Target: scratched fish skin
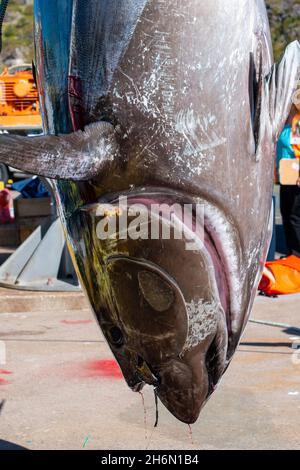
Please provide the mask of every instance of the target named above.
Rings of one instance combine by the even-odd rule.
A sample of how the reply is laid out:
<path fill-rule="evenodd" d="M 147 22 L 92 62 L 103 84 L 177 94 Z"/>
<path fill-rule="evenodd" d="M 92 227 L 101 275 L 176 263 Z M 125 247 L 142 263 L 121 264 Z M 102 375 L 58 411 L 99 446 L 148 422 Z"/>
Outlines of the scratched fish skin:
<path fill-rule="evenodd" d="M 293 91 L 300 76 L 300 50 L 298 42 L 290 45 L 280 65 L 273 67 L 270 33 L 264 2 L 260 0 L 210 0 L 158 0 L 138 1 L 70 0 L 45 2 L 39 0 L 35 2 L 36 48 L 36 64 L 45 131 L 50 135 L 43 145 L 47 152 L 48 176 L 62 175 L 54 185 L 68 242 L 82 283 L 100 325 L 130 387 L 138 391 L 146 383 L 153 385 L 165 406 L 181 421 L 189 423 L 196 421 L 202 408 L 229 364 L 248 319 L 268 247 L 271 198 L 273 186 L 273 154 L 275 142 L 288 115 Z M 142 203 L 150 210 L 151 203 L 182 204 L 200 203 L 204 206 L 204 242 L 200 250 L 187 251 L 184 240 L 100 240 L 97 235 L 98 211 L 101 203 L 110 203 L 114 209 L 121 194 L 132 204 Z M 51 141 L 53 134 L 65 134 L 84 128 L 89 135 L 89 126 L 98 120 L 101 162 L 92 174 L 93 165 L 89 165 L 88 152 L 82 153 L 78 167 L 73 161 L 83 139 L 78 133 L 78 144 L 74 144 L 76 132 L 70 147 Z M 103 142 L 102 127 L 110 123 L 109 145 Z M 90 145 L 93 152 L 97 146 L 93 135 Z M 1 139 L 7 152 L 12 143 Z M 159 222 L 162 226 L 168 223 L 162 214 Z M 56 148 L 56 162 L 50 157 Z"/>

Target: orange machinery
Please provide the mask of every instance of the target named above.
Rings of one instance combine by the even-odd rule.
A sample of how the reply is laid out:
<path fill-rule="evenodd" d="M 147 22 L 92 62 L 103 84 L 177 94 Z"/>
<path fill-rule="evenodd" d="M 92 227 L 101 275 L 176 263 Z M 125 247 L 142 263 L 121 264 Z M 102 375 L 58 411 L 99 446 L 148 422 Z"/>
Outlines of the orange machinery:
<path fill-rule="evenodd" d="M 41 130 L 42 125 L 41 120 L 37 89 L 35 83 L 30 65 L 23 65 L 9 68 L 4 70 L 0 76 L 0 131 L 16 131 L 29 132 L 37 130 Z"/>
<path fill-rule="evenodd" d="M 38 134 L 42 133 L 42 123 L 40 113 L 40 109 L 37 90 L 32 72 L 31 65 L 24 65 L 7 68 L 0 74 L 0 133 L 15 133 L 25 135 Z M 27 177 L 26 175 L 0 162 L 0 185 L 6 185 L 10 177 L 17 178 Z"/>

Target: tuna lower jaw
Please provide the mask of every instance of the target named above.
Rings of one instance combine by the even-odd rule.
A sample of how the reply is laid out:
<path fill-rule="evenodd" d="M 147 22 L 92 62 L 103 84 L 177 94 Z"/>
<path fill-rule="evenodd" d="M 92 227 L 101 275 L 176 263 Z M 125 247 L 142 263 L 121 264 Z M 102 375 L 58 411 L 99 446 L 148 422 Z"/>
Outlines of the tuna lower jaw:
<path fill-rule="evenodd" d="M 177 338 L 173 338 L 178 349 L 165 351 L 168 334 L 164 333 L 158 334 L 148 329 L 146 334 L 135 328 L 137 324 L 132 320 L 129 326 L 124 324 L 126 331 L 125 349 L 120 354 L 126 357 L 126 352 L 130 349 L 130 356 L 137 359 L 131 363 L 131 368 L 123 371 L 128 384 L 134 392 L 140 392 L 145 384 L 152 386 L 156 389 L 157 394 L 161 401 L 176 418 L 185 423 L 192 424 L 197 420 L 201 410 L 210 394 L 214 389 L 225 368 L 227 347 L 227 329 L 224 313 L 216 297 L 216 309 L 213 313 L 209 311 L 209 316 L 214 315 L 214 321 L 203 322 L 203 311 L 200 312 L 200 321 L 201 325 L 200 336 L 191 334 L 196 325 L 196 318 L 191 318 L 185 342 L 179 343 Z M 147 262 L 121 256 L 109 258 L 109 264 L 133 265 L 143 272 L 147 270 L 158 273 L 160 268 Z M 139 316 L 149 316 L 149 311 L 138 311 Z M 166 322 L 172 322 L 172 318 L 176 311 L 172 311 Z M 158 350 L 162 350 L 162 361 L 157 354 Z M 177 327 L 182 329 L 184 318 L 183 316 L 182 321 Z M 117 294 L 116 300 L 119 305 L 120 298 Z M 155 323 L 155 312 L 152 312 L 153 319 Z M 131 296 L 129 289 L 126 293 Z M 177 286 L 173 280 L 173 287 Z M 131 276 L 135 277 L 132 271 Z"/>
<path fill-rule="evenodd" d="M 243 275 L 241 271 L 241 261 L 242 257 L 241 244 L 237 230 L 233 221 L 216 205 L 210 202 L 209 198 L 190 196 L 170 188 L 146 188 L 142 187 L 116 195 L 106 196 L 105 202 L 109 201 L 113 205 L 119 201 L 115 197 L 127 197 L 130 203 L 146 205 L 167 203 L 168 204 L 196 204 L 204 207 L 204 234 L 211 261 L 215 268 L 215 276 L 220 299 L 225 313 L 229 332 L 232 333 L 239 331 L 240 326 L 238 322 L 242 305 L 242 286 L 244 282 Z"/>
<path fill-rule="evenodd" d="M 207 374 L 203 375 L 203 380 L 199 383 L 194 381 L 192 370 L 185 364 L 176 360 L 172 360 L 162 373 L 162 383 L 157 389 L 157 394 L 162 402 L 171 413 L 179 420 L 187 424 L 193 424 L 198 419 L 202 405 L 206 399 L 208 391 L 208 381 Z"/>

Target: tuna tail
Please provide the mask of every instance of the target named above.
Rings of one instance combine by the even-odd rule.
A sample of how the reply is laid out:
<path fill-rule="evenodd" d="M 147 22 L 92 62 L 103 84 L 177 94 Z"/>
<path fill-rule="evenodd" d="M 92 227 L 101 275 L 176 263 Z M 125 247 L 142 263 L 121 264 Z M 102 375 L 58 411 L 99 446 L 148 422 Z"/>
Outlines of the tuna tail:
<path fill-rule="evenodd" d="M 4 18 L 9 0 L 0 0 L 0 53 L 2 49 L 2 27 L 4 19 Z"/>
<path fill-rule="evenodd" d="M 96 178 L 108 165 L 113 163 L 118 152 L 118 147 L 115 129 L 110 123 L 104 122 L 97 122 L 89 125 L 85 127 L 84 131 L 78 131 L 74 133 L 66 135 L 51 135 L 32 137 L 26 137 L 11 135 L 2 135 L 0 138 L 0 161 L 17 169 L 48 178 L 63 179 L 78 181 L 90 180 Z"/>
<path fill-rule="evenodd" d="M 283 57 L 280 63 L 273 66 L 272 70 L 267 79 L 267 90 L 266 97 L 273 137 L 277 141 L 291 110 L 292 102 L 292 98 L 300 78 L 300 45 L 298 41 L 295 41 L 287 46 Z"/>

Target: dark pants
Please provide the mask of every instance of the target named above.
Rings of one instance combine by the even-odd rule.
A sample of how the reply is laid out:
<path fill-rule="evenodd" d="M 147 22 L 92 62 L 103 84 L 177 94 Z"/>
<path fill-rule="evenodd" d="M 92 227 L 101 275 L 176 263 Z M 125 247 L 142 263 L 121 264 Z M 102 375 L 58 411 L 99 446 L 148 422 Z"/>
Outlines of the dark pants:
<path fill-rule="evenodd" d="M 289 252 L 289 254 L 293 254 L 300 257 L 300 188 L 297 186 L 281 186 L 280 195 L 280 206 L 283 222 L 287 245 Z"/>

